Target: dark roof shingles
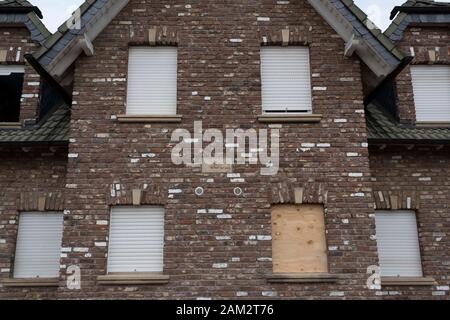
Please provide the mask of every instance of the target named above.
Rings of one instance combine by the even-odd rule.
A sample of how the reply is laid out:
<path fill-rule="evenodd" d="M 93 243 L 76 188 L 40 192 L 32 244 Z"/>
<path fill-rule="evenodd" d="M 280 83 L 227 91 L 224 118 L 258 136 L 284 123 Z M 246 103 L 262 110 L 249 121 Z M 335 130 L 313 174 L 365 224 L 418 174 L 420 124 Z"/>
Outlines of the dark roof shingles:
<path fill-rule="evenodd" d="M 33 127 L 15 130 L 11 129 L 0 129 L 0 144 L 19 143 L 67 143 L 69 140 L 70 112 L 70 108 L 67 106 L 61 106 L 45 121 Z"/>
<path fill-rule="evenodd" d="M 100 10 L 107 4 L 108 0 L 87 0 L 80 6 L 81 22 L 81 28 L 72 30 L 68 28 L 68 23 L 73 18 L 70 18 L 61 25 L 56 32 L 45 41 L 42 46 L 34 55 L 42 65 L 49 65 L 51 62 L 76 36 L 84 33 L 86 28 L 96 16 L 99 10 Z"/>
<path fill-rule="evenodd" d="M 450 2 L 440 2 L 420 0 L 407 0 L 402 6 L 398 6 L 393 9 L 391 13 L 391 19 L 393 19 L 391 24 L 384 33 L 391 41 L 396 42 L 400 41 L 403 37 L 404 30 L 406 30 L 410 23 L 443 23 L 447 24 L 450 23 Z"/>
<path fill-rule="evenodd" d="M 23 10 L 24 8 L 35 13 L 35 14 L 41 18 L 43 17 L 41 12 L 39 8 L 33 5 L 28 1 L 24 0 L 5 0 L 0 2 L 0 9 L 5 8 L 13 10 L 15 9 L 19 9 Z"/>
<path fill-rule="evenodd" d="M 450 143 L 450 128 L 422 128 L 398 123 L 383 107 L 375 102 L 366 107 L 366 118 L 369 142 L 371 140 L 391 141 L 409 143 L 415 142 L 430 143 L 434 143 L 441 142 Z"/>

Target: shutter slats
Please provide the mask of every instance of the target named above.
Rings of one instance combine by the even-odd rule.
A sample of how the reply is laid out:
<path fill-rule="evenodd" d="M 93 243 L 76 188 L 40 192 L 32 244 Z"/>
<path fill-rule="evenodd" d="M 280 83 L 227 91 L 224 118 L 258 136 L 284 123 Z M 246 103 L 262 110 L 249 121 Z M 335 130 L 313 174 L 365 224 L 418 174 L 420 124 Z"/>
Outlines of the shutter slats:
<path fill-rule="evenodd" d="M 112 209 L 111 214 L 110 240 L 109 244 L 108 263 L 108 273 L 137 272 L 163 272 L 163 266 L 164 228 L 164 208 L 160 207 L 118 207 Z"/>
<path fill-rule="evenodd" d="M 411 71 L 417 119 L 418 122 L 446 122 L 450 121 L 450 66 L 442 66 L 438 65 L 432 66 L 422 66 L 416 65 L 411 67 Z"/>
<path fill-rule="evenodd" d="M 312 112 L 312 105 L 309 49 L 306 47 L 266 47 L 261 49 L 261 70 L 262 92 L 262 103 L 264 112 Z"/>
<path fill-rule="evenodd" d="M 173 47 L 131 47 L 129 53 L 128 79 L 127 102 L 127 115 L 171 115 L 176 114 L 177 92 L 177 49 Z"/>
<path fill-rule="evenodd" d="M 421 277 L 423 276 L 416 218 L 415 213 L 411 211 L 376 211 L 376 222 L 378 249 L 382 276 L 389 277 Z"/>
<path fill-rule="evenodd" d="M 15 261 L 14 268 L 14 278 L 50 278 L 59 276 L 59 265 L 63 228 L 63 213 L 21 213 L 19 220 L 19 227 L 17 240 Z"/>

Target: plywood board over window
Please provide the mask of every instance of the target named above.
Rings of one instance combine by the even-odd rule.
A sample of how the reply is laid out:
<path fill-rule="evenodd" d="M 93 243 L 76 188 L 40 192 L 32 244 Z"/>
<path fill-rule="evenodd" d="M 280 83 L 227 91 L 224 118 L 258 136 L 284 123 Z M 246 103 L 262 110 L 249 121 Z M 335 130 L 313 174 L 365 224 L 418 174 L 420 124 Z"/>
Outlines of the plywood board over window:
<path fill-rule="evenodd" d="M 328 273 L 327 250 L 325 232 L 324 209 L 322 205 L 279 205 L 272 208 L 273 257 L 273 273 L 287 273 L 291 274 L 300 273 Z"/>

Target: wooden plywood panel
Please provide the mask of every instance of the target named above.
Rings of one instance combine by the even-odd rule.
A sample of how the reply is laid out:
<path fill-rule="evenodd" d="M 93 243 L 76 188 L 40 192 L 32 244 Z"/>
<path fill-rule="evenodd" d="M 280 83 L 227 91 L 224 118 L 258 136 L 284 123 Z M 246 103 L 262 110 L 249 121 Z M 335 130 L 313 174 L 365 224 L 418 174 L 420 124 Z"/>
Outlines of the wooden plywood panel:
<path fill-rule="evenodd" d="M 7 50 L 0 50 L 0 62 L 6 62 L 7 60 Z"/>
<path fill-rule="evenodd" d="M 324 211 L 322 205 L 280 205 L 272 207 L 273 258 L 273 273 L 328 273 L 327 250 L 325 232 Z"/>

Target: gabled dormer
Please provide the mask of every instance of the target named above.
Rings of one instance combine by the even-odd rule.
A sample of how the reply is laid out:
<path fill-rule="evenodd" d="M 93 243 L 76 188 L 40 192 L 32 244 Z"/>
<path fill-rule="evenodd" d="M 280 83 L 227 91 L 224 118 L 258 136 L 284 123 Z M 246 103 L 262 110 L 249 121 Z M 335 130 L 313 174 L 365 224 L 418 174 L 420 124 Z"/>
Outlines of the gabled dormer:
<path fill-rule="evenodd" d="M 396 82 L 398 113 L 399 121 L 403 123 L 416 124 L 420 126 L 431 126 L 450 127 L 450 48 L 449 44 L 450 32 L 450 2 L 425 1 L 408 1 L 401 6 L 394 8 L 391 15 L 393 22 L 386 32 L 387 36 L 397 44 L 398 48 L 410 54 L 413 58 L 410 65 L 399 76 Z"/>
<path fill-rule="evenodd" d="M 412 60 L 397 77 L 385 82 L 373 97 L 367 109 L 369 138 L 372 142 L 389 143 L 403 143 L 412 144 L 421 143 L 446 144 L 450 143 L 450 3 L 446 2 L 426 1 L 407 1 L 401 6 L 395 7 L 391 15 L 392 23 L 385 33 L 390 40 L 395 43 L 398 49 L 410 55 Z"/>
<path fill-rule="evenodd" d="M 36 51 L 43 42 L 48 38 L 50 34 L 41 21 L 42 15 L 39 9 L 28 2 L 23 0 L 6 0 L 0 2 L 0 126 L 11 128 L 19 128 L 23 126 L 35 123 L 39 117 L 40 93 L 43 82 L 41 78 L 35 70 L 26 61 L 25 56 Z"/>

